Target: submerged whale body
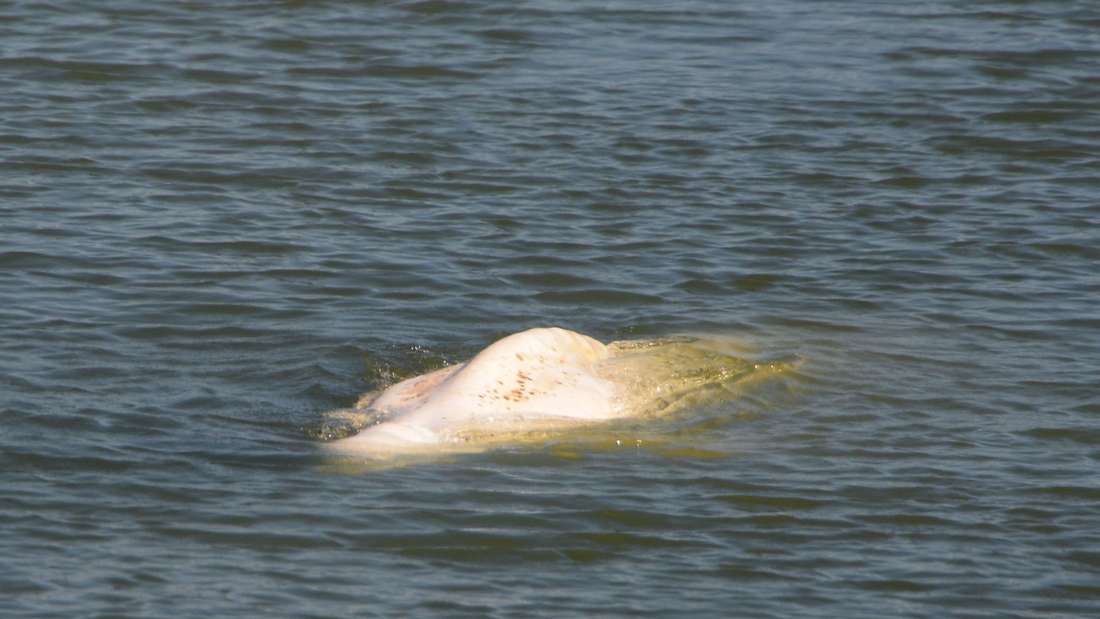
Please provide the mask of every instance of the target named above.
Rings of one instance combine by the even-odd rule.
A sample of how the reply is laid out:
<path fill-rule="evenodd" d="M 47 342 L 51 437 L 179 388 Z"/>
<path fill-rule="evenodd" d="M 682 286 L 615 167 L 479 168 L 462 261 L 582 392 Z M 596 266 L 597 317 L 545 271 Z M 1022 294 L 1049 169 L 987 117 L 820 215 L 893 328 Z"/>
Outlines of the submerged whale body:
<path fill-rule="evenodd" d="M 365 395 L 353 410 L 340 413 L 364 426 L 358 434 L 324 444 L 331 454 L 367 458 L 417 453 L 457 451 L 521 439 L 524 435 L 630 417 L 664 414 L 727 393 L 724 386 L 760 366 L 708 347 L 691 338 L 615 342 L 606 345 L 591 337 L 561 328 L 535 328 L 502 338 L 466 362 L 397 383 L 381 392 Z"/>

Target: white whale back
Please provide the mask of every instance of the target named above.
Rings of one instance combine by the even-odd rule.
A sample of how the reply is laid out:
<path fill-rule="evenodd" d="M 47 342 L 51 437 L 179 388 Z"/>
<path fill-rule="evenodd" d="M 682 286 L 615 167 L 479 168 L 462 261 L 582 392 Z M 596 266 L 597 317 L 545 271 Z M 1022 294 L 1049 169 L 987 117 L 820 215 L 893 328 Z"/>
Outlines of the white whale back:
<path fill-rule="evenodd" d="M 352 437 L 328 443 L 329 450 L 343 455 L 384 455 L 388 453 L 413 451 L 462 440 L 463 431 L 484 429 L 490 426 L 504 428 L 559 419 L 573 421 L 610 419 L 622 414 L 614 384 L 598 375 L 597 366 L 609 356 L 608 347 L 593 338 L 559 328 L 536 328 L 508 336 L 489 346 L 465 364 L 446 368 L 398 383 L 370 401 L 359 403 L 376 411 L 385 420 Z"/>
<path fill-rule="evenodd" d="M 481 450 L 489 446 L 541 440 L 590 423 L 625 417 L 654 418 L 721 403 L 737 397 L 742 387 L 795 366 L 788 362 L 753 362 L 730 354 L 729 343 L 712 338 L 679 337 L 621 341 L 604 345 L 593 338 L 559 328 L 537 328 L 507 336 L 484 349 L 470 361 L 397 383 L 380 393 L 364 396 L 353 411 L 332 412 L 332 418 L 342 417 L 358 427 L 367 426 L 354 436 L 325 443 L 330 453 L 372 460 L 393 456 Z"/>

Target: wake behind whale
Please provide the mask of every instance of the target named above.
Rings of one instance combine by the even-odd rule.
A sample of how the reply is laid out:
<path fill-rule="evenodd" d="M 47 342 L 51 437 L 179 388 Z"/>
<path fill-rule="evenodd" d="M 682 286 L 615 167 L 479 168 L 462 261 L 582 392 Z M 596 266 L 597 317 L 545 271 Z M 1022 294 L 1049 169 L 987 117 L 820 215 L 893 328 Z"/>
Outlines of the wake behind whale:
<path fill-rule="evenodd" d="M 553 327 L 529 329 L 498 340 L 467 362 L 405 380 L 382 391 L 364 395 L 353 409 L 330 413 L 331 419 L 342 419 L 362 429 L 357 435 L 325 443 L 326 452 L 339 456 L 375 459 L 400 455 L 475 451 L 620 419 L 666 416 L 687 408 L 720 402 L 735 397 L 732 387 L 752 378 L 787 369 L 785 363 L 756 363 L 728 354 L 700 338 L 617 341 L 606 345 L 586 335 Z"/>

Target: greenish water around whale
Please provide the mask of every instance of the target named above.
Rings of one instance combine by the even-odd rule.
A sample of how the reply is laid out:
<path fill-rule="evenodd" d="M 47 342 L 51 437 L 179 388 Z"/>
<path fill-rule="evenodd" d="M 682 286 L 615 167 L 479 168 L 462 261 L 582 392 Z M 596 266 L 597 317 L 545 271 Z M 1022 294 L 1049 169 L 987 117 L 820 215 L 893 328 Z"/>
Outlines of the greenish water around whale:
<path fill-rule="evenodd" d="M 1100 613 L 1100 14 L 1095 2 L 1016 0 L 689 2 L 197 2 L 0 3 L 0 615 L 7 617 L 413 616 L 1086 617 Z M 317 446 L 325 412 L 352 406 L 361 393 L 468 357 L 503 334 L 556 324 L 608 341 L 699 334 L 737 344 L 744 359 L 802 359 L 792 371 L 669 421 L 591 437 L 571 436 L 371 472 L 332 471 Z"/>

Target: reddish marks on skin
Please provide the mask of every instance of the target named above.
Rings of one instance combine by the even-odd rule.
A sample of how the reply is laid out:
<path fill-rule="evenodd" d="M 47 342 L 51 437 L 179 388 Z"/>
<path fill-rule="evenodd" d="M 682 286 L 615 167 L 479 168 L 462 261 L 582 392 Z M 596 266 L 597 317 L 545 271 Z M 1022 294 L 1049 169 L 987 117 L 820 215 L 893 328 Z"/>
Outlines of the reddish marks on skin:
<path fill-rule="evenodd" d="M 522 354 L 518 353 L 514 354 L 519 361 L 524 361 L 524 358 Z"/>

